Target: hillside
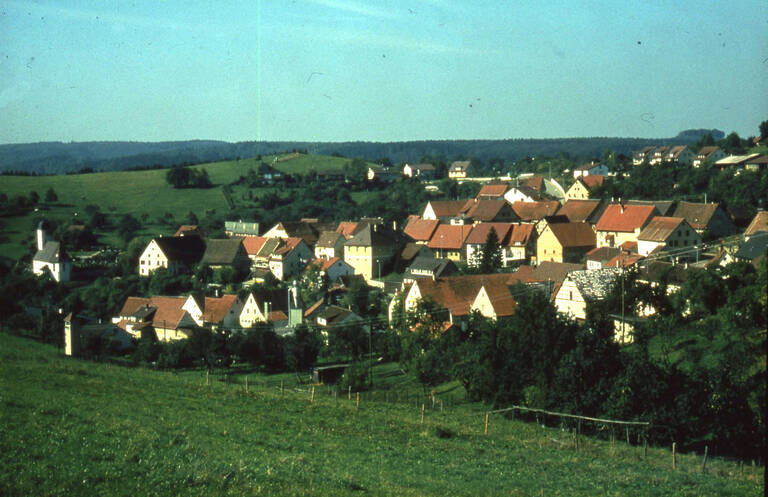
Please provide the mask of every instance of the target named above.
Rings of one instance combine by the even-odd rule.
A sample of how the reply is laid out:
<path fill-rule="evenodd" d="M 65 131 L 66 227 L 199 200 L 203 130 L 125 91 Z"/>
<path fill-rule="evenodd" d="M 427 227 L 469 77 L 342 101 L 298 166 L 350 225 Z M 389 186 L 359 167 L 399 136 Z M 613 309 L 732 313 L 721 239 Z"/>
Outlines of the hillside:
<path fill-rule="evenodd" d="M 255 158 L 202 164 L 192 168 L 206 170 L 214 186 L 207 189 L 175 189 L 165 181 L 166 169 L 161 169 L 50 176 L 3 176 L 0 182 L 0 193 L 6 194 L 11 200 L 20 195 L 26 196 L 35 190 L 42 199 L 48 188 L 53 188 L 58 196 L 58 201 L 36 207 L 38 211 L 30 210 L 22 216 L 6 217 L 0 225 L 0 252 L 6 256 L 16 258 L 26 252 L 20 245 L 32 235 L 36 219 L 42 216 L 52 220 L 66 222 L 83 217 L 86 205 L 96 205 L 115 222 L 121 214 L 130 214 L 143 222 L 141 233 L 145 235 L 171 234 L 190 211 L 202 219 L 208 210 L 224 215 L 230 210 L 223 191 L 224 186 L 247 174 L 250 168 L 256 169 L 263 159 L 285 173 L 302 174 L 312 171 L 341 170 L 350 160 L 345 158 L 298 154 L 289 154 L 280 156 L 266 156 L 259 160 Z M 232 197 L 235 205 L 246 201 L 246 187 L 234 186 Z M 172 214 L 176 221 L 167 225 L 157 221 L 167 213 Z M 249 189 L 256 196 L 264 190 Z M 108 234 L 107 241 L 113 241 Z"/>
<path fill-rule="evenodd" d="M 19 171 L 42 174 L 62 174 L 88 168 L 101 171 L 113 171 L 139 167 L 168 166 L 190 163 L 203 163 L 235 158 L 272 154 L 293 150 L 305 150 L 313 154 L 328 155 L 340 154 L 349 157 L 360 157 L 374 161 L 387 156 L 393 163 L 418 161 L 422 156 L 443 157 L 448 161 L 473 157 L 486 161 L 495 158 L 515 160 L 528 156 L 544 155 L 553 157 L 562 154 L 578 159 L 598 157 L 607 149 L 626 154 L 648 145 L 677 144 L 693 144 L 706 132 L 711 131 L 716 138 L 724 136 L 720 130 L 685 130 L 675 137 L 658 138 L 585 137 L 581 138 L 480 140 L 428 140 L 401 142 L 242 142 L 234 143 L 200 140 L 173 142 L 79 142 L 68 143 L 54 142 L 0 145 L 0 171 Z"/>
<path fill-rule="evenodd" d="M 650 448 L 645 458 L 641 447 L 582 438 L 581 451 L 574 451 L 570 433 L 493 416 L 488 435 L 483 435 L 484 414 L 479 405 L 427 411 L 422 425 L 419 407 L 364 399 L 358 408 L 353 400 L 318 393 L 310 406 L 308 391 L 287 390 L 282 396 L 274 378 L 250 374 L 250 391 L 245 394 L 242 376 L 205 386 L 205 376 L 198 371 L 178 374 L 83 362 L 64 357 L 54 348 L 0 332 L 0 379 L 3 405 L 0 411 L 0 493 L 7 496 L 78 494 L 103 495 L 508 495 L 640 495 L 762 495 L 762 469 L 711 459 L 702 472 L 700 456 L 680 455 L 676 472 L 671 469 L 669 450 Z"/>

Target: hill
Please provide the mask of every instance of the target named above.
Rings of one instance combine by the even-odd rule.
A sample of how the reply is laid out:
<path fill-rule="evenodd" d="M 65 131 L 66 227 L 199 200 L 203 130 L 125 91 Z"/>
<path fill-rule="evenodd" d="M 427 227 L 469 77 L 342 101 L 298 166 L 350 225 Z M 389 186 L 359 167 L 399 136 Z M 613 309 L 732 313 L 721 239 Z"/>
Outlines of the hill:
<path fill-rule="evenodd" d="M 414 162 L 425 156 L 441 157 L 448 161 L 472 157 L 485 161 L 496 158 L 515 160 L 528 156 L 544 155 L 553 157 L 564 154 L 575 159 L 598 157 L 607 149 L 626 154 L 648 145 L 677 144 L 691 144 L 697 141 L 704 132 L 711 131 L 718 136 L 724 134 L 718 130 L 685 130 L 675 137 L 662 139 L 598 137 L 548 139 L 466 140 L 428 140 L 401 142 L 244 142 L 232 143 L 208 140 L 165 142 L 77 142 L 69 143 L 53 142 L 0 145 L 0 171 L 17 171 L 40 174 L 61 174 L 89 168 L 98 171 L 109 171 L 201 163 L 279 153 L 295 150 L 304 150 L 312 154 L 327 155 L 340 154 L 347 157 L 359 157 L 374 161 L 386 157 L 394 163 L 409 161 Z"/>
<path fill-rule="evenodd" d="M 642 448 L 592 439 L 583 440 L 580 451 L 573 450 L 569 432 L 493 417 L 487 435 L 483 434 L 483 412 L 478 405 L 427 411 L 422 425 L 419 407 L 364 399 L 358 408 L 353 400 L 318 393 L 310 406 L 308 389 L 279 391 L 271 377 L 251 373 L 249 391 L 246 395 L 242 377 L 207 385 L 200 371 L 177 374 L 84 362 L 64 357 L 57 349 L 0 332 L 0 381 L 2 385 L 0 444 L 0 493 L 7 496 L 68 494 L 115 495 L 405 495 L 640 495 L 762 495 L 763 471 L 713 459 L 702 472 L 700 456 L 680 455 L 676 472 L 671 469 L 669 450 L 651 448 L 645 458 Z"/>

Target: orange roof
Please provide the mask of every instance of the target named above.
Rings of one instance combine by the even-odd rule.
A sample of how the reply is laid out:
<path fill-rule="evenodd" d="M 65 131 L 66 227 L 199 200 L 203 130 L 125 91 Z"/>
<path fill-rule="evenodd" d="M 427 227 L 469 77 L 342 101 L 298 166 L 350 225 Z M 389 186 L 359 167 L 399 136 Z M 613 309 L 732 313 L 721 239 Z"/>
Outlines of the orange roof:
<path fill-rule="evenodd" d="M 522 221 L 530 221 L 543 219 L 544 217 L 551 216 L 556 214 L 560 206 L 559 201 L 519 202 L 521 201 L 512 203 L 512 208 Z"/>
<path fill-rule="evenodd" d="M 600 205 L 600 200 L 580 200 L 572 199 L 566 201 L 564 205 L 558 210 L 558 215 L 566 216 L 571 222 L 577 222 L 588 221 L 592 215 Z"/>
<path fill-rule="evenodd" d="M 620 267 L 627 268 L 632 266 L 641 260 L 645 258 L 637 254 L 632 254 L 622 253 L 612 258 L 603 264 L 603 268 Z"/>
<path fill-rule="evenodd" d="M 471 226 L 463 225 L 452 225 L 441 224 L 437 228 L 427 245 L 431 249 L 440 249 L 457 250 L 461 249 L 472 228 Z"/>
<path fill-rule="evenodd" d="M 588 247 L 596 245 L 596 236 L 590 225 L 584 222 L 577 223 L 558 223 L 548 224 L 547 228 L 550 229 L 562 247 Z"/>
<path fill-rule="evenodd" d="M 237 295 L 231 294 L 225 294 L 218 298 L 212 297 L 205 297 L 203 313 L 202 317 L 204 322 L 215 323 L 221 323 L 238 299 Z"/>
<path fill-rule="evenodd" d="M 638 253 L 637 252 L 638 245 L 636 241 L 626 241 L 620 245 L 619 244 L 619 248 L 628 252 Z"/>
<path fill-rule="evenodd" d="M 679 227 L 681 223 L 685 223 L 684 218 L 674 217 L 668 217 L 656 216 L 645 226 L 638 236 L 638 240 L 643 240 L 663 242 L 669 238 L 675 230 Z"/>
<path fill-rule="evenodd" d="M 526 180 L 525 185 L 530 188 L 537 191 L 542 191 L 544 184 L 543 177 L 539 176 L 532 176 Z"/>
<path fill-rule="evenodd" d="M 597 231 L 622 232 L 632 232 L 638 229 L 642 229 L 658 211 L 653 205 L 628 205 L 612 204 L 607 207 L 596 226 Z"/>
<path fill-rule="evenodd" d="M 150 298 L 128 297 L 120 313 L 120 317 L 126 318 L 131 316 L 144 306 L 152 307 L 156 309 L 152 318 L 153 325 L 167 329 L 175 329 L 186 313 L 182 308 L 187 299 L 182 297 L 155 296 Z"/>
<path fill-rule="evenodd" d="M 751 236 L 758 232 L 763 231 L 768 232 L 768 211 L 759 211 L 755 216 L 750 223 L 745 232 L 745 236 Z"/>
<path fill-rule="evenodd" d="M 340 222 L 335 232 L 341 233 L 344 237 L 347 241 L 354 233 L 357 230 L 358 224 L 357 222 Z"/>
<path fill-rule="evenodd" d="M 503 209 L 509 205 L 504 199 L 469 199 L 460 211 L 462 213 L 476 221 L 484 221 L 489 222 L 495 220 Z"/>
<path fill-rule="evenodd" d="M 486 289 L 500 285 L 506 285 L 511 275 L 507 274 L 490 274 L 488 275 L 468 275 L 439 278 L 435 280 L 429 279 L 419 279 L 413 284 L 418 286 L 421 296 L 435 301 L 437 305 L 448 310 L 453 316 L 467 315 L 481 288 L 485 285 Z M 495 295 L 500 291 L 495 287 L 491 292 Z"/>
<path fill-rule="evenodd" d="M 276 311 L 270 311 L 268 314 L 268 318 L 267 316 L 268 321 L 283 321 L 288 319 L 288 318 L 287 314 L 283 311 L 278 310 Z"/>
<path fill-rule="evenodd" d="M 483 197 L 503 197 L 508 189 L 508 186 L 505 182 L 500 184 L 487 184 L 482 187 L 478 193 L 476 197 L 478 198 Z"/>
<path fill-rule="evenodd" d="M 471 231 L 464 243 L 473 244 L 485 244 L 486 241 L 491 229 L 495 230 L 499 243 L 503 243 L 506 239 L 512 229 L 512 223 L 480 223 L 473 226 Z"/>
<path fill-rule="evenodd" d="M 196 225 L 181 225 L 177 230 L 175 234 L 174 235 L 175 237 L 182 236 L 186 233 L 197 233 L 198 231 L 198 226 Z"/>
<path fill-rule="evenodd" d="M 429 203 L 436 217 L 453 217 L 458 215 L 466 204 L 468 200 L 448 200 L 444 201 L 430 201 Z"/>
<path fill-rule="evenodd" d="M 281 239 L 281 244 L 274 253 L 276 255 L 286 255 L 291 253 L 303 240 L 302 238 L 291 237 Z"/>
<path fill-rule="evenodd" d="M 416 241 L 428 241 L 437 228 L 440 223 L 440 220 L 426 220 L 419 218 L 410 219 L 405 229 L 404 233 Z"/>
<path fill-rule="evenodd" d="M 511 294 L 507 281 L 501 281 L 494 278 L 492 279 L 487 279 L 482 283 L 484 288 L 496 315 L 500 317 L 510 316 L 514 314 L 517 303 L 515 299 Z"/>
<path fill-rule="evenodd" d="M 518 224 L 513 226 L 512 231 L 507 242 L 507 246 L 526 246 L 534 232 L 534 224 Z"/>
<path fill-rule="evenodd" d="M 592 190 L 598 187 L 603 185 L 604 181 L 604 175 L 590 175 L 588 176 L 583 176 L 579 178 L 582 183 L 589 189 L 587 190 Z"/>
<path fill-rule="evenodd" d="M 243 245 L 248 255 L 256 255 L 262 247 L 267 240 L 267 237 L 255 236 L 247 236 L 243 238 Z"/>

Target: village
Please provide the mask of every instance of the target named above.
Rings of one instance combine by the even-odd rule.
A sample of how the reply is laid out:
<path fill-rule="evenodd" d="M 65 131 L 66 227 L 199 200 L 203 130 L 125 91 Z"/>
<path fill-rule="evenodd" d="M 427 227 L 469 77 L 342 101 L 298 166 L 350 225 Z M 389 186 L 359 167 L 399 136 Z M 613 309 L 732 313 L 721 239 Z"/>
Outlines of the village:
<path fill-rule="evenodd" d="M 195 225 L 180 225 L 174 235 L 154 238 L 142 249 L 135 272 L 146 278 L 159 269 L 172 276 L 202 277 L 201 270 L 227 275 L 230 285 L 210 283 L 186 295 L 127 296 L 119 313 L 106 324 L 84 314 L 66 317 L 66 354 L 80 354 L 79 330 L 84 327 L 121 338 L 125 346 L 142 337 L 167 341 L 187 338 L 194 328 L 206 328 L 214 332 L 231 332 L 269 323 L 281 337 L 289 335 L 301 324 L 314 326 L 327 337 L 329 328 L 355 326 L 363 336 L 386 328 L 395 315 L 412 312 L 420 301 L 429 301 L 438 309 L 445 327 L 465 326 L 472 312 L 497 321 L 515 314 L 517 286 L 544 294 L 559 312 L 583 322 L 591 305 L 623 290 L 617 287 L 626 271 L 637 271 L 639 283 L 664 286 L 673 294 L 692 273 L 739 260 L 758 266 L 768 245 L 768 211 L 759 211 L 744 230 L 737 227 L 729 213 L 716 202 L 592 198 L 609 175 L 609 167 L 594 159 L 572 170 L 572 183 L 565 187 L 553 179 L 527 173 L 506 180 L 474 177 L 471 161 L 455 161 L 448 166 L 448 178 L 481 184 L 475 198 L 428 201 L 421 212 L 412 213 L 401 226 L 387 224 L 380 218 L 367 218 L 333 223 L 316 219 L 286 220 L 264 228 L 257 220 L 225 222 L 226 239 L 207 238 Z M 703 147 L 695 155 L 688 146 L 646 147 L 632 155 L 632 166 L 680 167 L 762 171 L 768 162 L 766 155 L 727 156 L 716 146 Z M 37 249 L 31 267 L 35 274 L 49 273 L 56 282 L 69 280 L 73 264 L 58 241 L 51 240 L 42 221 L 36 233 Z M 435 165 L 406 163 L 400 168 L 368 168 L 368 180 L 401 176 L 420 179 L 428 190 L 433 188 Z M 631 343 L 633 325 L 656 312 L 651 306 L 611 314 L 617 343 Z M 375 311 L 360 316 L 343 297 L 351 291 L 375 291 L 384 320 L 375 318 Z M 271 177 L 279 172 L 265 165 L 260 173 Z"/>

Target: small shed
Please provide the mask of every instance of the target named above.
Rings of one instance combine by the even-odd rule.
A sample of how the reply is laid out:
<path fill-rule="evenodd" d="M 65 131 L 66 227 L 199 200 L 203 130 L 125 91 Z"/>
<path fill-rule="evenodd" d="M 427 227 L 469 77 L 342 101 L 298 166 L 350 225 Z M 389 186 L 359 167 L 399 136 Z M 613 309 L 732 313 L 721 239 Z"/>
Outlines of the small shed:
<path fill-rule="evenodd" d="M 331 365 L 318 367 L 314 367 L 312 371 L 312 379 L 313 383 L 332 384 L 336 383 L 343 375 L 345 371 L 350 365 L 348 364 L 337 364 L 335 365 Z"/>

